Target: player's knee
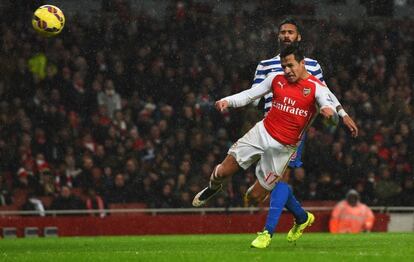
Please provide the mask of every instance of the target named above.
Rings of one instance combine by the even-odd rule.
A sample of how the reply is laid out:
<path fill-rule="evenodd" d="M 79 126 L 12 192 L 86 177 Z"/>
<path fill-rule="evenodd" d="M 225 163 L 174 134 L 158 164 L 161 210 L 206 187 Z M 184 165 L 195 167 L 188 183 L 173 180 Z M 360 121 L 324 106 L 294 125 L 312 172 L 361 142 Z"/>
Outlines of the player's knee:
<path fill-rule="evenodd" d="M 234 174 L 240 168 L 237 162 L 232 155 L 228 155 L 224 161 L 220 164 L 217 166 L 215 171 L 216 173 L 216 177 L 223 178 L 228 177 Z"/>

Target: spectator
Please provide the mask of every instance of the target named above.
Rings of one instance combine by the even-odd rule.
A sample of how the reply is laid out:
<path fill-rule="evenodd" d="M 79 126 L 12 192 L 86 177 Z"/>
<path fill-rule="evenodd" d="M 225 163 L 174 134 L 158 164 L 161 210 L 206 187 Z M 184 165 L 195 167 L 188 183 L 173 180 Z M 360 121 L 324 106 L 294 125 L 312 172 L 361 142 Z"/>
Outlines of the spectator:
<path fill-rule="evenodd" d="M 61 190 L 60 195 L 54 199 L 53 200 L 50 209 L 53 210 L 80 210 L 85 209 L 85 205 L 84 204 L 79 197 L 73 195 L 70 188 L 66 186 L 63 186 Z"/>
<path fill-rule="evenodd" d="M 300 168 L 295 168 L 293 171 L 293 176 L 291 179 L 291 183 L 294 194 L 298 200 L 302 200 L 306 199 L 307 185 L 306 176 L 305 171 L 303 167 L 298 167 Z"/>
<path fill-rule="evenodd" d="M 414 206 L 414 182 L 412 178 L 406 178 L 403 184 L 403 187 L 401 192 L 399 196 L 400 200 L 399 199 L 399 204 L 403 206 Z"/>
<path fill-rule="evenodd" d="M 89 211 L 93 211 L 97 210 L 100 212 L 96 213 L 93 213 L 91 212 L 91 216 L 95 216 L 104 217 L 106 216 L 106 214 L 104 210 L 106 209 L 106 205 L 104 201 L 101 196 L 97 195 L 96 191 L 93 189 L 88 189 L 87 192 L 86 205 L 86 209 L 90 210 Z"/>
<path fill-rule="evenodd" d="M 116 110 L 120 110 L 121 108 L 121 100 L 120 95 L 116 92 L 113 81 L 109 79 L 105 81 L 104 90 L 98 93 L 97 100 L 98 98 L 98 105 L 102 107 L 106 107 L 107 113 L 109 118 L 114 119 Z"/>
<path fill-rule="evenodd" d="M 6 184 L 4 182 L 4 174 L 0 174 L 0 206 L 10 205 L 12 202 L 11 194 L 7 188 Z"/>
<path fill-rule="evenodd" d="M 41 200 L 34 195 L 33 193 L 29 193 L 29 194 L 25 203 L 23 204 L 22 209 L 24 211 L 37 211 L 39 216 L 45 216 L 45 209 Z"/>
<path fill-rule="evenodd" d="M 377 198 L 378 204 L 383 205 L 389 206 L 396 202 L 398 193 L 401 191 L 401 187 L 395 181 L 391 176 L 391 172 L 388 167 L 383 166 L 385 167 L 382 167 L 380 172 L 381 172 L 380 180 L 376 183 L 375 189 L 375 194 Z"/>
<path fill-rule="evenodd" d="M 158 197 L 157 195 L 157 199 L 155 203 L 155 208 L 173 208 L 178 207 L 178 205 L 177 201 L 174 196 L 172 190 L 172 186 L 169 184 L 167 183 L 163 186 L 161 194 Z"/>
<path fill-rule="evenodd" d="M 109 204 L 112 203 L 126 203 L 131 202 L 132 198 L 131 193 L 131 191 L 125 180 L 124 174 L 120 173 L 118 173 L 115 177 L 113 186 L 106 191 L 106 200 Z"/>
<path fill-rule="evenodd" d="M 346 195 L 346 199 L 339 202 L 334 208 L 332 212 L 331 217 L 329 224 L 330 232 L 333 233 L 351 233 L 370 232 L 374 224 L 375 217 L 373 213 L 369 207 L 359 201 L 359 195 L 357 191 L 352 188 Z"/>

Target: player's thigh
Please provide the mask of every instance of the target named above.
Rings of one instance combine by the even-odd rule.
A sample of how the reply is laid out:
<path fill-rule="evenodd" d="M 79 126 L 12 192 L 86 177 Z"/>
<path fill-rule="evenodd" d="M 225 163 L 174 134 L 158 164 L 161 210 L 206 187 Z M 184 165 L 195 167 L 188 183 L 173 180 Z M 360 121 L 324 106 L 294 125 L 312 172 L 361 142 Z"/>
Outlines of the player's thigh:
<path fill-rule="evenodd" d="M 291 157 L 294 152 L 295 152 L 296 148 L 282 145 L 273 139 L 271 147 L 267 148 L 259 161 L 256 167 L 256 175 L 258 180 L 262 187 L 270 191 L 274 188 L 276 182 L 278 182 L 282 177 L 287 167 Z"/>
<path fill-rule="evenodd" d="M 230 176 L 237 172 L 240 168 L 240 167 L 234 156 L 229 154 L 226 157 L 218 167 L 217 166 L 218 170 L 217 171 L 219 176 L 224 177 Z"/>
<path fill-rule="evenodd" d="M 264 148 L 267 147 L 262 128 L 263 123 L 259 122 L 252 128 L 242 137 L 235 143 L 231 147 L 228 152 L 229 155 L 233 156 L 236 161 L 241 168 L 246 169 L 254 163 L 258 161 L 264 152 Z"/>

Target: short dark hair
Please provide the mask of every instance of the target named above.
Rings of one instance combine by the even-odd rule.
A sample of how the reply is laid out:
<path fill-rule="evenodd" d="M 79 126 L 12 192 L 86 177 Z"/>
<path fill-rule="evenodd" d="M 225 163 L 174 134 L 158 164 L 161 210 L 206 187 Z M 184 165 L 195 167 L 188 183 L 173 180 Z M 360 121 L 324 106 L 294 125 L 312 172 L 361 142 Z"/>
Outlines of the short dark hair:
<path fill-rule="evenodd" d="M 294 43 L 290 43 L 292 44 L 288 45 L 281 50 L 280 57 L 283 58 L 284 58 L 289 55 L 293 54 L 295 58 L 296 61 L 299 62 L 303 60 L 304 58 L 304 51 L 301 43 L 300 42 L 296 42 Z"/>
<path fill-rule="evenodd" d="M 295 26 L 297 30 L 298 34 L 301 34 L 301 26 L 300 24 L 295 18 L 291 17 L 285 17 L 285 18 L 281 20 L 278 27 L 278 31 L 280 31 L 281 27 L 283 26 L 281 25 L 290 24 L 295 25 Z"/>

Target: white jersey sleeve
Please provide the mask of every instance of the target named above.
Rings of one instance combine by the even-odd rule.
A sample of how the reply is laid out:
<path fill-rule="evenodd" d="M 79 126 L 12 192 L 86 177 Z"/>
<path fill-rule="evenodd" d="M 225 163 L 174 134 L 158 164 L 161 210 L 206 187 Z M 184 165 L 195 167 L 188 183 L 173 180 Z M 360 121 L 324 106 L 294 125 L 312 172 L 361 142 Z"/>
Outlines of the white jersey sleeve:
<path fill-rule="evenodd" d="M 336 112 L 335 106 L 330 94 L 332 94 L 328 88 L 317 83 L 315 83 L 316 87 L 315 92 L 315 97 L 318 104 L 320 108 L 329 107 L 333 109 Z"/>
<path fill-rule="evenodd" d="M 262 75 L 259 75 L 259 73 L 262 69 L 263 67 L 261 63 L 260 62 L 257 66 L 254 76 L 253 83 L 251 87 L 252 88 L 253 88 L 258 85 L 264 80 Z M 257 106 L 259 104 L 260 100 L 260 98 L 253 101 L 253 106 Z"/>
<path fill-rule="evenodd" d="M 315 60 L 313 61 L 308 63 L 310 64 L 308 65 L 312 65 L 312 62 L 314 62 L 315 63 L 313 68 L 309 69 L 308 70 L 308 71 L 321 81 L 321 82 L 327 86 L 326 82 L 324 81 L 322 68 L 321 67 L 319 63 Z M 336 96 L 332 93 L 332 92 L 328 87 L 329 93 L 329 94 L 333 102 L 333 106 L 335 107 L 335 112 L 337 107 L 338 106 L 342 106 Z"/>
<path fill-rule="evenodd" d="M 243 91 L 234 95 L 226 97 L 222 99 L 228 101 L 230 107 L 241 107 L 246 105 L 261 97 L 270 92 L 271 92 L 272 88 L 272 82 L 275 76 L 275 75 L 268 77 L 261 82 L 260 84 L 256 85 L 249 89 Z"/>
<path fill-rule="evenodd" d="M 335 112 L 336 110 L 336 109 L 338 106 L 342 106 L 341 105 L 338 99 L 337 98 L 332 92 L 329 88 L 327 88 L 329 93 L 329 95 L 332 100 L 333 105 L 335 108 Z"/>

